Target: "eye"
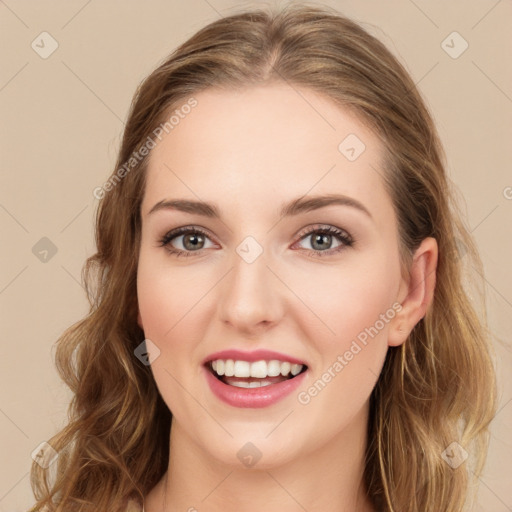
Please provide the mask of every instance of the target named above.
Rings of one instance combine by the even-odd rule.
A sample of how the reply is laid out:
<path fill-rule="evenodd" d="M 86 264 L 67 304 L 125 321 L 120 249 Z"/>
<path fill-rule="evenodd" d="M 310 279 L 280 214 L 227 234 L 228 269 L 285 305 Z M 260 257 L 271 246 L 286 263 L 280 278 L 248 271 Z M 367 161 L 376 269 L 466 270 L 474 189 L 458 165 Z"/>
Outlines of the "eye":
<path fill-rule="evenodd" d="M 301 233 L 299 242 L 294 245 L 310 238 L 309 248 L 301 247 L 312 257 L 322 257 L 332 255 L 341 251 L 345 248 L 353 245 L 354 241 L 350 234 L 346 231 L 332 226 L 317 225 L 304 232 Z M 166 248 L 170 253 L 180 257 L 186 257 L 191 256 L 195 253 L 200 253 L 202 249 L 206 249 L 205 244 L 207 240 L 210 240 L 208 233 L 199 227 L 191 226 L 178 228 L 167 233 L 160 241 L 160 245 Z M 332 249 L 333 238 L 338 240 L 339 244 Z"/>
<path fill-rule="evenodd" d="M 192 226 L 175 229 L 166 234 L 160 241 L 160 246 L 164 246 L 169 252 L 178 256 L 183 256 L 187 257 L 193 255 L 191 254 L 205 248 L 205 243 L 209 238 L 208 234 L 200 228 Z M 177 243 L 178 247 L 173 244 L 173 241 L 183 239 Z"/>
<path fill-rule="evenodd" d="M 335 254 L 341 251 L 345 248 L 353 245 L 354 241 L 350 234 L 344 230 L 331 226 L 315 226 L 304 233 L 301 233 L 301 238 L 298 243 L 303 240 L 310 239 L 309 248 L 307 247 L 308 252 L 311 257 L 322 257 Z M 332 248 L 333 239 L 337 239 L 340 243 L 333 248 Z"/>

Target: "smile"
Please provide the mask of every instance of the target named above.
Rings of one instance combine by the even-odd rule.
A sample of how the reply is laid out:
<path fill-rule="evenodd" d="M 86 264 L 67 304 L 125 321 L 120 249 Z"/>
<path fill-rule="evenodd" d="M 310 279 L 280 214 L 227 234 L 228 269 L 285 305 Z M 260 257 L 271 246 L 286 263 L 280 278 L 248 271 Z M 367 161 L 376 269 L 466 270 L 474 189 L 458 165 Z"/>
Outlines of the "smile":
<path fill-rule="evenodd" d="M 262 360 L 254 362 L 228 359 L 227 360 L 219 359 L 211 362 L 210 367 L 213 374 L 226 384 L 237 387 L 251 388 L 267 386 L 290 379 L 299 374 L 304 369 L 306 365 L 296 364 L 286 361 L 272 360 L 268 361 Z"/>
<path fill-rule="evenodd" d="M 274 404 L 288 395 L 301 384 L 308 369 L 306 365 L 292 358 L 287 360 L 286 356 L 265 351 L 268 357 L 263 359 L 263 351 L 251 353 L 244 358 L 235 355 L 235 350 L 229 354 L 236 358 L 221 357 L 217 356 L 205 362 L 204 367 L 207 381 L 211 390 L 215 396 L 224 402 L 234 407 L 251 408 L 265 407 Z M 272 355 L 281 358 L 275 360 Z M 262 358 L 257 360 L 258 355 Z"/>

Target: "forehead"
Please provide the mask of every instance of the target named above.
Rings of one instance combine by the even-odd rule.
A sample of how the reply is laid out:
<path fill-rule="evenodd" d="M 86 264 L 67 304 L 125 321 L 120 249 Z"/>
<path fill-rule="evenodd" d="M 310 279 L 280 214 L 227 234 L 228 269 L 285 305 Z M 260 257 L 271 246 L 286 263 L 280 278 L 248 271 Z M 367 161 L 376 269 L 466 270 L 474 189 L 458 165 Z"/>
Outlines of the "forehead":
<path fill-rule="evenodd" d="M 157 144 L 150 156 L 143 210 L 147 212 L 153 203 L 169 196 L 211 199 L 220 202 L 228 200 L 263 206 L 265 202 L 278 202 L 306 194 L 343 193 L 377 206 L 386 200 L 381 174 L 382 147 L 379 138 L 355 116 L 326 97 L 312 90 L 283 83 L 250 87 L 237 90 L 208 89 L 194 95 L 197 103 Z"/>

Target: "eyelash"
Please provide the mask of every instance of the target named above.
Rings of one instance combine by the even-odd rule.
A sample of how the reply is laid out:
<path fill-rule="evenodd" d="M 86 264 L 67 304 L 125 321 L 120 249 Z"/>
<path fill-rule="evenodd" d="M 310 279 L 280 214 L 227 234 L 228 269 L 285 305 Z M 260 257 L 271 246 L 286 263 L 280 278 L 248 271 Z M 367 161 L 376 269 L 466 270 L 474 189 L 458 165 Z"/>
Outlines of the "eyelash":
<path fill-rule="evenodd" d="M 350 234 L 344 230 L 339 229 L 333 226 L 323 226 L 321 227 L 315 226 L 301 235 L 298 241 L 302 240 L 313 234 L 318 233 L 332 235 L 337 237 L 341 243 L 337 248 L 320 251 L 316 251 L 312 249 L 301 249 L 307 251 L 309 257 L 315 258 L 328 256 L 339 252 L 346 247 L 351 247 L 354 241 Z M 188 257 L 200 252 L 202 250 L 194 251 L 184 251 L 173 247 L 170 242 L 181 235 L 192 234 L 200 234 L 208 238 L 210 238 L 208 233 L 199 227 L 190 226 L 178 228 L 167 233 L 159 242 L 159 246 L 164 247 L 172 254 L 178 257 Z M 313 252 L 314 256 L 309 253 Z"/>

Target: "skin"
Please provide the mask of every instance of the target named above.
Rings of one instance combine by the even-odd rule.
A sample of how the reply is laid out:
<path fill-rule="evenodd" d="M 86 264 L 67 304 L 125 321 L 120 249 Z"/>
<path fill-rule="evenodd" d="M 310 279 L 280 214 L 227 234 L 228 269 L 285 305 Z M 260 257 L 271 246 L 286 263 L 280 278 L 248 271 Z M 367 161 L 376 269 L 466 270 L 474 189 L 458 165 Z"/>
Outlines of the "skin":
<path fill-rule="evenodd" d="M 383 150 L 379 139 L 353 115 L 335 105 L 330 99 L 308 89 L 277 83 L 235 91 L 209 89 L 194 96 L 199 104 L 151 152 L 142 208 L 142 234 L 138 275 L 139 325 L 161 352 L 151 366 L 159 391 L 173 414 L 169 471 L 145 499 L 146 512 L 176 511 L 277 510 L 284 512 L 309 510 L 374 511 L 361 486 L 370 394 L 378 378 L 389 346 L 399 346 L 426 312 L 433 298 L 438 249 L 435 240 L 427 237 L 415 252 L 409 274 L 403 276 L 400 268 L 397 219 L 380 175 Z M 201 362 L 211 353 L 228 348 L 247 350 L 272 349 L 307 361 L 308 375 L 298 391 L 264 409 L 239 409 L 223 403 L 212 394 L 202 373 Z M 312 386 L 362 332 L 398 303 L 403 307 L 308 404 L 299 403 L 298 394 Z M 288 217 L 279 217 L 280 206 L 298 197 L 340 193 L 362 202 L 371 215 L 346 205 L 334 205 Z M 190 225 L 201 227 L 210 234 L 190 257 L 176 257 L 158 243 L 172 229 Z M 170 209 L 147 213 L 158 201 L 181 198 L 216 203 L 222 215 L 220 220 Z M 345 230 L 354 238 L 354 244 L 333 252 L 342 242 L 334 236 L 319 250 L 305 230 L 332 226 Z M 337 148 L 346 135 L 355 133 L 367 148 L 355 161 L 349 161 Z M 249 235 L 256 239 L 264 252 L 250 265 L 235 250 Z M 236 453 L 250 441 L 261 451 L 261 459 L 249 469 L 238 458 Z M 175 248 L 185 250 L 183 234 L 171 242 Z"/>

